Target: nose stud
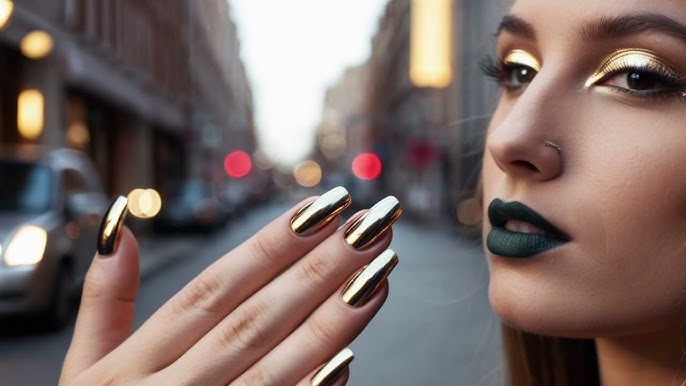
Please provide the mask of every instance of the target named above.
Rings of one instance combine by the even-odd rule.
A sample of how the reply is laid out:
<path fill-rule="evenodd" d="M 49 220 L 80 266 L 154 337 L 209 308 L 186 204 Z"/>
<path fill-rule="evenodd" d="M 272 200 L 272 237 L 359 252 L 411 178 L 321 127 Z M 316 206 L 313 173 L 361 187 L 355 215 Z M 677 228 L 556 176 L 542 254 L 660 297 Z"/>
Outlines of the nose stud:
<path fill-rule="evenodd" d="M 543 144 L 547 147 L 550 147 L 555 149 L 560 152 L 562 151 L 562 148 L 558 145 L 550 141 L 547 141 Z"/>

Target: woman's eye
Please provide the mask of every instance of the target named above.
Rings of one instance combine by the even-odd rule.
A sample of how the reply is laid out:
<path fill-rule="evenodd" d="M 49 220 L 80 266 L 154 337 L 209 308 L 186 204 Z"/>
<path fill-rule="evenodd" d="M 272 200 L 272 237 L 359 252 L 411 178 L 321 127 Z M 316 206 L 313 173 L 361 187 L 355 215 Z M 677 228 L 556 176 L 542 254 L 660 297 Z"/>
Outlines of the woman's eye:
<path fill-rule="evenodd" d="M 664 79 L 663 75 L 649 72 L 644 70 L 633 69 L 610 76 L 606 81 L 600 83 L 603 85 L 611 86 L 623 89 L 642 92 L 657 92 L 672 88 L 673 84 L 669 79 Z"/>
<path fill-rule="evenodd" d="M 508 92 L 515 93 L 523 91 L 533 80 L 540 70 L 541 66 L 538 60 L 531 54 L 523 50 L 518 49 L 509 52 L 504 58 L 497 60 L 489 58 L 482 63 L 482 69 L 485 75 L 493 79 Z"/>
<path fill-rule="evenodd" d="M 525 87 L 532 82 L 534 78 L 537 74 L 537 71 L 530 67 L 525 65 L 520 65 L 510 64 L 505 67 L 503 72 L 504 80 L 504 86 L 510 89 L 521 89 Z"/>
<path fill-rule="evenodd" d="M 597 86 L 605 88 L 605 90 L 623 94 L 628 97 L 649 98 L 671 95 L 684 96 L 684 82 L 675 70 L 673 66 L 665 61 L 653 52 L 641 49 L 621 49 L 604 60 L 598 70 L 593 73 L 586 83 L 586 87 Z"/>

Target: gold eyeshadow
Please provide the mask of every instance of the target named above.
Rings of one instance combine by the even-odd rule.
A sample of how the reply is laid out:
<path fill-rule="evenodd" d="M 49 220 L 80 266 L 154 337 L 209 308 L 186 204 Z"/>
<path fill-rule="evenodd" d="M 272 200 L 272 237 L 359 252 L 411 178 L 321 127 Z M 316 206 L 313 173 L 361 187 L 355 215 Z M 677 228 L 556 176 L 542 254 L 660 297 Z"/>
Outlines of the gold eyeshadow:
<path fill-rule="evenodd" d="M 517 49 L 509 52 L 503 59 L 503 63 L 507 65 L 523 65 L 529 67 L 533 69 L 537 72 L 539 72 L 541 68 L 539 61 L 532 55 L 524 50 Z"/>
<path fill-rule="evenodd" d="M 603 60 L 599 67 L 585 83 L 585 87 L 589 87 L 608 76 L 613 74 L 631 70 L 641 70 L 660 74 L 670 78 L 679 79 L 680 77 L 669 63 L 659 57 L 651 51 L 643 49 L 632 48 L 630 49 L 623 49 L 616 51 Z"/>

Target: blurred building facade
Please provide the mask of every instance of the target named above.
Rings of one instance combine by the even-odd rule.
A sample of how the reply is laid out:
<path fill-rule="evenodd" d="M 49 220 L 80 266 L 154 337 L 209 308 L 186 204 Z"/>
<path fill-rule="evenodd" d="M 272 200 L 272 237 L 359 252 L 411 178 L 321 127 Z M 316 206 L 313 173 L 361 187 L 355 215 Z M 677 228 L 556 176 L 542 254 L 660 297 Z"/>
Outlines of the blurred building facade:
<path fill-rule="evenodd" d="M 374 192 L 367 189 L 371 184 L 355 179 L 349 169 L 354 157 L 361 150 L 367 148 L 371 141 L 368 137 L 371 133 L 370 123 L 365 112 L 365 105 L 367 100 L 368 88 L 371 84 L 369 71 L 370 67 L 366 62 L 346 69 L 338 81 L 327 89 L 324 99 L 321 119 L 317 132 L 317 151 L 314 158 L 326 172 L 324 176 L 324 182 L 327 188 L 337 185 L 343 185 L 356 192 L 356 201 L 365 201 L 363 195 Z"/>
<path fill-rule="evenodd" d="M 410 63 L 412 0 L 390 0 L 379 22 L 377 31 L 372 40 L 371 56 L 368 61 L 355 70 L 365 72 L 365 84 L 356 86 L 354 91 L 342 85 L 351 81 L 348 72 L 330 93 L 347 94 L 349 101 L 342 97 L 327 100 L 319 135 L 335 126 L 345 129 L 345 140 L 349 157 L 362 152 L 374 152 L 382 158 L 383 173 L 372 181 L 356 181 L 365 187 L 363 197 L 369 197 L 367 204 L 387 194 L 394 194 L 403 201 L 407 215 L 425 220 L 456 219 L 459 203 L 474 194 L 478 180 L 483 135 L 498 94 L 497 88 L 480 74 L 480 60 L 493 52 L 493 34 L 505 10 L 504 4 L 474 0 L 452 0 L 452 79 L 447 87 L 417 87 L 410 79 Z M 340 163 L 337 170 L 349 170 L 350 158 L 336 160 Z M 339 124 L 330 124 L 333 116 Z M 363 95 L 362 101 L 357 95 Z"/>
<path fill-rule="evenodd" d="M 200 178 L 213 183 L 224 177 L 223 158 L 231 149 L 240 149 L 252 154 L 255 147 L 252 96 L 239 54 L 237 33 L 226 0 L 176 0 L 154 1 L 122 0 L 17 0 L 8 23 L 0 30 L 0 139 L 1 143 L 34 143 L 75 148 L 86 152 L 95 160 L 108 194 L 125 194 L 135 187 L 154 187 L 162 192 L 175 183 L 188 178 Z M 18 95 L 25 89 L 36 89 L 44 96 L 42 133 L 36 139 L 28 139 L 21 135 L 18 122 Z M 52 37 L 54 45 L 50 54 L 42 58 L 31 59 L 22 54 L 20 47 L 25 36 L 35 30 L 45 31 Z"/>

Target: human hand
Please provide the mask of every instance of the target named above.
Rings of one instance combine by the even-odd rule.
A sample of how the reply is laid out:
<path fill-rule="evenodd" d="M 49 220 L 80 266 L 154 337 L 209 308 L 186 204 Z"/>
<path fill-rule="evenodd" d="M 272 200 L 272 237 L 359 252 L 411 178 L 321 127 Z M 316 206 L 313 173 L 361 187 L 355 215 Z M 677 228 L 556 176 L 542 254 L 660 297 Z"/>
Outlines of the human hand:
<path fill-rule="evenodd" d="M 131 232 L 122 226 L 127 201 L 122 196 L 115 202 L 103 221 L 97 253 L 87 274 L 73 338 L 65 359 L 59 384 L 64 386 L 129 384 L 144 385 L 344 385 L 348 378 L 347 365 L 353 356 L 349 349 L 341 350 L 357 336 L 381 307 L 388 293 L 386 278 L 397 262 L 397 256 L 388 247 L 392 237 L 390 227 L 403 211 L 395 197 L 387 197 L 368 211 L 358 213 L 338 230 L 336 218 L 351 202 L 346 189 L 338 187 L 317 198 L 305 200 L 266 226 L 252 237 L 209 266 L 162 306 L 133 335 L 134 306 L 139 284 L 137 243 Z M 317 373 L 317 367 L 339 354 Z"/>

